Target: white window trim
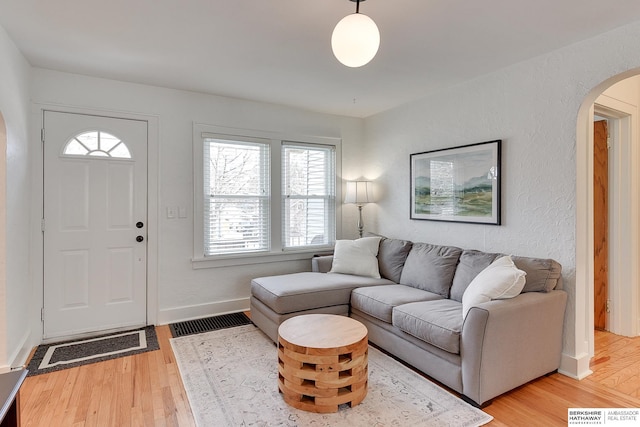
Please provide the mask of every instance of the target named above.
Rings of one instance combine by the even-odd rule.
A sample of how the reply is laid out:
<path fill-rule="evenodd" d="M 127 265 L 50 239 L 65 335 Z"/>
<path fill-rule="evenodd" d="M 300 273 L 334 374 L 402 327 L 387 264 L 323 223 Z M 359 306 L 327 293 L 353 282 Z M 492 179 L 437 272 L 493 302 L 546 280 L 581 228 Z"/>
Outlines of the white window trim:
<path fill-rule="evenodd" d="M 341 138 L 294 135 L 274 132 L 242 129 L 224 127 L 194 122 L 193 127 L 194 214 L 194 226 L 192 268 L 197 269 L 311 259 L 315 254 L 332 249 L 331 245 L 282 250 L 281 162 L 280 149 L 283 142 L 294 142 L 335 146 L 336 197 L 336 236 L 341 236 L 340 203 L 342 199 L 340 180 L 341 162 Z M 204 256 L 204 211 L 203 152 L 202 141 L 203 135 L 218 138 L 244 138 L 264 140 L 270 141 L 271 147 L 277 151 L 276 155 L 272 154 L 270 163 L 271 167 L 271 247 L 269 251 L 238 254 L 230 254 L 210 256 Z"/>

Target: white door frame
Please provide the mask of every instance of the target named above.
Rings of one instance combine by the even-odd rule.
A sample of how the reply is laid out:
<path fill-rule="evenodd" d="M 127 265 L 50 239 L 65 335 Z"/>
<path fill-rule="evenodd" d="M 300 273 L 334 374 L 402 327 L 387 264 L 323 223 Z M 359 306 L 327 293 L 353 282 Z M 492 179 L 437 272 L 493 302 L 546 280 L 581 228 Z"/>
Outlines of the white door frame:
<path fill-rule="evenodd" d="M 638 174 L 635 170 L 638 164 L 637 151 L 633 147 L 634 137 L 637 133 L 638 108 L 602 94 L 594 106 L 594 114 L 607 118 L 610 124 L 609 131 L 611 146 L 609 153 L 611 167 L 609 175 L 610 179 L 610 203 L 609 230 L 610 234 L 609 279 L 609 297 L 611 304 L 608 329 L 613 333 L 626 336 L 637 336 L 638 300 L 638 286 L 640 278 L 637 260 L 640 253 L 638 246 L 639 238 L 638 217 L 633 214 L 638 212 Z"/>
<path fill-rule="evenodd" d="M 148 325 L 156 325 L 158 317 L 158 251 L 159 229 L 159 120 L 158 116 L 134 113 L 38 103 L 32 106 L 34 143 L 38 141 L 38 150 L 34 149 L 33 164 L 32 186 L 33 190 L 32 205 L 40 208 L 32 210 L 31 222 L 34 226 L 31 241 L 33 250 L 32 281 L 34 299 L 38 302 L 33 304 L 31 330 L 39 335 L 31 338 L 37 343 L 42 342 L 43 334 L 43 325 L 41 317 L 41 312 L 44 302 L 44 271 L 43 267 L 44 255 L 44 241 L 40 226 L 44 211 L 43 201 L 44 195 L 43 175 L 44 157 L 41 139 L 44 111 L 51 111 L 145 121 L 148 123 L 147 170 L 147 286 L 146 304 L 147 308 L 146 316 Z"/>

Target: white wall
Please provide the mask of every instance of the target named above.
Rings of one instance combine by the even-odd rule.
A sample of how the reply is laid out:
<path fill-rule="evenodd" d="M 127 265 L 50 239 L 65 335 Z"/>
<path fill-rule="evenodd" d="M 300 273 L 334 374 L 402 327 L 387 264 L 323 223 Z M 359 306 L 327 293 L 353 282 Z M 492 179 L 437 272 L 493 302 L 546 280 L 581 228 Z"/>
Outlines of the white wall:
<path fill-rule="evenodd" d="M 156 116 L 159 123 L 159 146 L 149 148 L 159 152 L 158 204 L 159 228 L 157 285 L 158 305 L 158 322 L 164 323 L 248 307 L 250 278 L 310 269 L 310 261 L 283 262 L 245 266 L 202 269 L 193 270 L 191 260 L 193 253 L 193 210 L 192 123 L 196 122 L 220 126 L 287 133 L 291 135 L 306 135 L 342 138 L 342 149 L 346 168 L 353 167 L 350 163 L 355 161 L 363 130 L 363 120 L 315 113 L 274 105 L 81 76 L 34 68 L 32 92 L 37 107 L 56 105 L 95 109 L 106 111 L 133 113 Z M 187 207 L 187 218 L 167 219 L 166 207 Z M 355 230 L 354 212 L 346 216 L 347 225 Z M 41 196 L 42 187 L 35 183 L 34 200 Z M 33 260 L 35 269 L 41 269 L 36 255 Z M 41 287 L 41 281 L 35 278 L 33 288 Z M 39 115 L 35 114 L 34 121 L 39 123 Z"/>
<path fill-rule="evenodd" d="M 597 37 L 527 61 L 434 94 L 426 98 L 367 119 L 365 136 L 367 157 L 365 175 L 375 179 L 385 194 L 375 210 L 377 231 L 384 235 L 490 251 L 554 258 L 563 265 L 564 286 L 569 295 L 564 337 L 563 370 L 573 376 L 583 377 L 584 357 L 588 368 L 586 311 L 585 302 L 575 296 L 584 292 L 585 283 L 576 284 L 576 235 L 583 231 L 576 229 L 577 209 L 587 208 L 578 204 L 576 189 L 576 133 L 578 112 L 591 90 L 610 77 L 640 66 L 640 52 L 636 41 L 640 39 L 640 23 L 635 23 Z M 409 220 L 409 154 L 417 152 L 485 141 L 503 139 L 502 200 L 502 227 Z"/>
<path fill-rule="evenodd" d="M 421 100 L 364 120 L 366 137 L 362 139 L 362 121 L 318 114 L 271 105 L 84 77 L 35 69 L 32 89 L 34 102 L 155 115 L 159 118 L 159 216 L 158 305 L 165 319 L 190 312 L 179 308 L 228 301 L 244 301 L 248 295 L 249 278 L 258 274 L 273 274 L 307 268 L 305 263 L 281 263 L 244 268 L 225 268 L 194 271 L 191 267 L 191 210 L 186 220 L 168 220 L 163 213 L 167 206 L 192 207 L 191 143 L 191 122 L 197 121 L 216 125 L 338 137 L 343 139 L 343 171 L 346 178 L 364 177 L 376 180 L 379 203 L 365 207 L 366 228 L 394 237 L 525 255 L 552 257 L 563 263 L 565 284 L 569 299 L 565 325 L 563 369 L 574 376 L 581 376 L 589 337 L 584 293 L 588 284 L 582 279 L 585 266 L 575 260 L 584 229 L 581 210 L 588 209 L 587 197 L 575 188 L 584 188 L 583 179 L 582 139 L 576 140 L 576 125 L 583 103 L 591 104 L 597 96 L 597 87 L 602 91 L 616 75 L 640 67 L 640 23 L 634 23 L 594 38 L 439 92 Z M 503 225 L 499 227 L 409 220 L 409 154 L 416 152 L 490 140 L 503 139 Z M 34 271 L 33 290 L 38 286 L 38 253 L 32 255 Z M 345 232 L 354 225 L 355 208 L 346 212 Z M 22 99 L 28 91 L 22 83 L 9 96 L 14 99 L 16 90 Z M 14 81 L 23 82 L 12 73 Z M 0 103 L 7 97 L 0 94 Z"/>
<path fill-rule="evenodd" d="M 28 314 L 31 310 L 31 288 L 29 284 L 29 217 L 30 164 L 28 139 L 30 66 L 0 26 L 0 111 L 3 115 L 6 127 L 6 147 L 1 146 L 0 163 L 0 371 L 6 369 L 28 349 L 27 341 L 30 333 L 30 324 Z"/>

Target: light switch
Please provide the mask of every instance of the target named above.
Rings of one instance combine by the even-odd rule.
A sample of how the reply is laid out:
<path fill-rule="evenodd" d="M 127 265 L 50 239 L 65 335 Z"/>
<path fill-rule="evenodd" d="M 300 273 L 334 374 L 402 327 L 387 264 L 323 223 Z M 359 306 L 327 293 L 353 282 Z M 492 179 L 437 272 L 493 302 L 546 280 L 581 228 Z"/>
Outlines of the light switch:
<path fill-rule="evenodd" d="M 187 212 L 186 207 L 178 207 L 178 214 L 179 218 L 186 218 L 187 216 Z"/>
<path fill-rule="evenodd" d="M 167 207 L 167 218 L 172 219 L 176 217 L 176 208 L 174 207 Z"/>

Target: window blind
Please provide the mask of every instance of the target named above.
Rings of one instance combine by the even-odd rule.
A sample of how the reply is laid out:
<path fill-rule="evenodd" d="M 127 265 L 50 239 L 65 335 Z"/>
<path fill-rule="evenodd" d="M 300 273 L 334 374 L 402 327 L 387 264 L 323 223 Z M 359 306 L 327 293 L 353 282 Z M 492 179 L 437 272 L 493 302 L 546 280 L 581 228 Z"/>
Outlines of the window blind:
<path fill-rule="evenodd" d="M 235 141 L 212 138 L 204 138 L 204 236 L 205 256 L 213 255 L 263 251 L 269 251 L 270 199 L 269 158 L 269 143 Z"/>
<path fill-rule="evenodd" d="M 285 142 L 282 147 L 282 188 L 283 234 L 282 243 L 284 249 L 298 247 L 330 244 L 335 241 L 335 147 L 329 146 L 309 145 Z"/>

